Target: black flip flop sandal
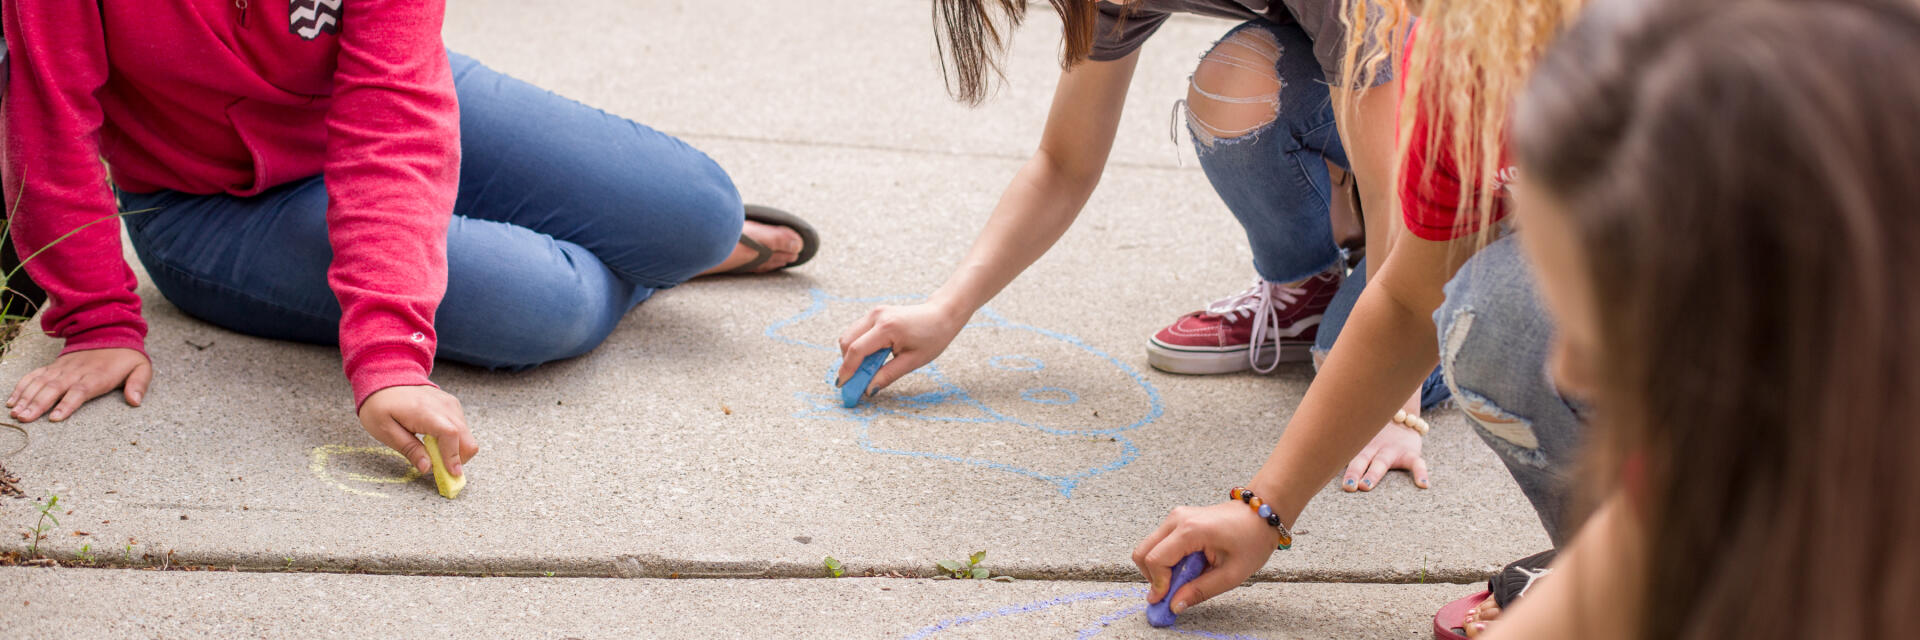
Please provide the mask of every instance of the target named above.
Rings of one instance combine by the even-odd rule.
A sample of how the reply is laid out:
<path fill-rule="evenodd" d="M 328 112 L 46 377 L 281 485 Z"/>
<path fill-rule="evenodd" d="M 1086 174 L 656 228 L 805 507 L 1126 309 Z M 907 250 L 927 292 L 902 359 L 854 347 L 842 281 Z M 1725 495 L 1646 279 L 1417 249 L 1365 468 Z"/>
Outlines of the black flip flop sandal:
<path fill-rule="evenodd" d="M 1453 602 L 1442 608 L 1434 617 L 1434 639 L 1439 640 L 1465 640 L 1465 615 L 1487 598 L 1492 598 L 1503 612 L 1507 609 L 1540 579 L 1551 572 L 1550 566 L 1557 554 L 1555 550 L 1547 550 L 1510 563 L 1488 581 L 1488 590 Z"/>
<path fill-rule="evenodd" d="M 793 229 L 802 238 L 802 247 L 794 261 L 774 271 L 797 267 L 811 260 L 818 251 L 820 242 L 818 233 L 812 226 L 797 216 L 781 210 L 761 205 L 746 205 L 745 218 L 750 221 Z M 752 274 L 775 254 L 771 249 L 743 234 L 739 242 L 755 252 L 757 256 L 747 263 L 722 273 L 731 274 Z"/>

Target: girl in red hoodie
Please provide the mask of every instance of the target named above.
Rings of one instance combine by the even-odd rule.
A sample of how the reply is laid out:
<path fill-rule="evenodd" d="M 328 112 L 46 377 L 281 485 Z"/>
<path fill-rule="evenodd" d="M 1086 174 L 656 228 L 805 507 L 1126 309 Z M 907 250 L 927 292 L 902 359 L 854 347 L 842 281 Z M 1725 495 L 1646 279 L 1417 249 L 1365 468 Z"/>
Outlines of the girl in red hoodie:
<path fill-rule="evenodd" d="M 31 276 L 49 292 L 42 326 L 66 344 L 58 359 L 22 378 L 6 401 L 17 420 L 64 420 L 88 400 L 118 388 L 137 407 L 152 378 L 134 273 L 122 258 L 120 221 L 157 289 L 184 312 L 245 334 L 339 345 L 362 427 L 426 472 L 430 465 L 415 433 L 460 444 L 442 449 L 453 474 L 478 451 L 457 400 L 428 381 L 434 357 L 513 371 L 584 353 L 602 341 L 624 313 L 656 291 L 713 271 L 764 271 L 803 262 L 815 248 L 805 224 L 772 210 L 755 217 L 785 225 L 745 222 L 738 194 L 726 173 L 702 153 L 669 136 L 545 92 L 445 50 L 440 37 L 444 2 L 402 0 L 298 0 L 288 3 L 219 0 L 143 3 L 10 0 L 3 7 L 11 59 L 4 103 L 4 187 L 13 236 Z"/>

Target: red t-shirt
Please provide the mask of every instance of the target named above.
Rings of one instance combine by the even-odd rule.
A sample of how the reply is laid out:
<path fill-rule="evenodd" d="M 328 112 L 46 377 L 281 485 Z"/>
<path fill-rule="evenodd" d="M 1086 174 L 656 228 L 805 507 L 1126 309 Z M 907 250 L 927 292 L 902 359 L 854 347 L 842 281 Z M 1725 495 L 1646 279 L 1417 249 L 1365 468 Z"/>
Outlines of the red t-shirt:
<path fill-rule="evenodd" d="M 1479 192 L 1463 189 L 1447 137 L 1439 138 L 1435 157 L 1426 156 L 1431 136 L 1436 135 L 1436 124 L 1431 113 L 1417 113 L 1410 132 L 1411 143 L 1400 179 L 1399 189 L 1404 222 L 1414 235 L 1429 241 L 1448 241 L 1481 231 L 1478 216 L 1472 214 L 1461 220 L 1459 209 L 1463 201 L 1470 203 L 1477 198 Z M 1483 180 L 1485 187 L 1505 192 L 1517 174 L 1516 170 L 1504 156 L 1495 175 Z M 1491 218 L 1496 221 L 1508 214 L 1505 193 L 1496 197 Z M 1403 68 L 1395 77 L 1404 93 L 1406 72 Z M 1405 58 L 1411 58 L 1413 36 L 1410 36 Z M 1437 135 L 1446 136 L 1442 129 Z"/>
<path fill-rule="evenodd" d="M 35 255 L 24 267 L 50 296 L 41 318 L 47 334 L 66 340 L 64 352 L 115 347 L 143 350 L 145 332 L 133 273 L 123 261 L 117 213 L 99 157 L 109 161 L 117 184 L 133 193 L 169 189 L 190 193 L 250 196 L 291 181 L 323 174 L 328 195 L 327 228 L 334 259 L 327 278 L 341 305 L 340 348 L 357 405 L 377 389 L 401 385 L 427 385 L 435 348 L 433 319 L 446 285 L 446 234 L 457 189 L 460 150 L 457 103 L 448 58 L 440 39 L 444 0 L 360 0 L 343 12 L 339 0 L 237 3 L 229 0 L 100 3 L 82 0 L 7 0 L 2 9 L 12 55 L 4 103 L 4 185 L 13 239 L 22 255 Z"/>

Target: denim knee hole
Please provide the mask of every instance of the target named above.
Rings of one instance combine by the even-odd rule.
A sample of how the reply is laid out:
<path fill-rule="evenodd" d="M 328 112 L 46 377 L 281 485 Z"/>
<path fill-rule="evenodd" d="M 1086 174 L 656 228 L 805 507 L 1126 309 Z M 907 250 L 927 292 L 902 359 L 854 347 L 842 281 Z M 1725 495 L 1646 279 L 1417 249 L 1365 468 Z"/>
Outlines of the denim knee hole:
<path fill-rule="evenodd" d="M 1457 361 L 1472 331 L 1475 315 L 1471 306 L 1453 310 L 1444 331 L 1441 354 L 1443 376 L 1458 405 L 1485 438 L 1509 456 L 1531 467 L 1545 468 L 1548 463 L 1530 421 L 1505 410 L 1478 392 L 1469 388 L 1459 377 Z"/>
<path fill-rule="evenodd" d="M 1280 93 L 1285 85 L 1275 68 L 1285 49 L 1273 34 L 1263 29 L 1241 29 L 1218 42 L 1203 58 L 1195 73 L 1189 76 L 1189 97 L 1175 102 L 1176 118 L 1185 115 L 1188 131 L 1204 150 L 1217 144 L 1253 138 L 1275 124 L 1280 112 Z M 1272 90 L 1263 92 L 1260 87 L 1271 84 Z M 1241 105 L 1265 105 L 1265 110 Z"/>

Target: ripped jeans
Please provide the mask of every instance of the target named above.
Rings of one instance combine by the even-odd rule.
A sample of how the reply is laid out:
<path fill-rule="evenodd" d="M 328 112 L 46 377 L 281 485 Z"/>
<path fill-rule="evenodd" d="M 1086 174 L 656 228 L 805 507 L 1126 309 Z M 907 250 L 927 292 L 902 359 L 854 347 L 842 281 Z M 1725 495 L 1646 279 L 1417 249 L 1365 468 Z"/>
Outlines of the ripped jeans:
<path fill-rule="evenodd" d="M 1584 428 L 1576 407 L 1560 395 L 1546 366 L 1554 327 L 1536 295 L 1531 269 L 1511 233 L 1479 251 L 1445 287 L 1446 300 L 1433 316 L 1440 345 L 1441 368 L 1448 387 L 1478 433 L 1504 463 L 1535 510 L 1557 548 L 1573 530 L 1567 527 L 1567 473 L 1572 467 Z"/>
<path fill-rule="evenodd" d="M 1341 265 L 1346 258 L 1335 240 L 1329 217 L 1332 189 L 1328 165 L 1351 166 L 1338 134 L 1328 85 L 1329 73 L 1314 56 L 1314 41 L 1300 24 L 1253 20 L 1233 28 L 1208 51 L 1193 75 L 1188 98 L 1179 104 L 1202 167 L 1214 189 L 1246 232 L 1256 272 L 1267 282 L 1293 282 Z M 1330 352 L 1365 284 L 1364 262 L 1345 282 L 1321 320 L 1314 352 Z M 1449 396 L 1437 369 L 1422 388 L 1421 407 L 1430 408 Z"/>

